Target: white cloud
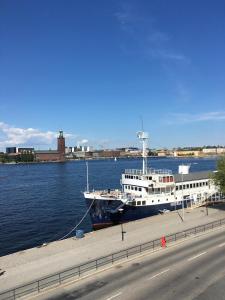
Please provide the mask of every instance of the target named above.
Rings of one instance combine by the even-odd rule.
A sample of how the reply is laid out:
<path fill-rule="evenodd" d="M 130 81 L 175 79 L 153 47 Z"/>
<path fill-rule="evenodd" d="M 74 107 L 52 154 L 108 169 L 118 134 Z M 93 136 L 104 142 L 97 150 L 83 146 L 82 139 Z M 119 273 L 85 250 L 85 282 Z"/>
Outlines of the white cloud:
<path fill-rule="evenodd" d="M 184 55 L 178 51 L 173 49 L 169 45 L 170 40 L 171 42 L 171 37 L 167 33 L 162 31 L 157 28 L 155 19 L 148 14 L 148 18 L 142 14 L 134 4 L 123 2 L 120 8 L 114 15 L 118 22 L 122 30 L 132 38 L 134 42 L 134 48 L 141 53 L 147 57 L 153 59 L 158 59 L 163 61 L 178 62 L 189 64 L 190 60 Z M 124 45 L 120 48 L 125 49 Z"/>
<path fill-rule="evenodd" d="M 219 112 L 209 112 L 197 114 L 178 113 L 172 114 L 170 116 L 170 120 L 166 123 L 173 124 L 181 124 L 198 122 L 213 121 L 225 121 L 225 112 L 223 111 Z"/>
<path fill-rule="evenodd" d="M 4 148 L 8 146 L 43 146 L 43 145 L 47 146 L 51 146 L 56 144 L 56 138 L 58 134 L 57 132 L 49 131 L 40 131 L 39 129 L 29 128 L 20 128 L 7 124 L 3 122 L 0 122 L 0 148 Z M 65 137 L 72 137 L 72 135 L 70 134 L 64 134 Z"/>
<path fill-rule="evenodd" d="M 88 140 L 87 139 L 83 139 L 79 141 L 76 143 L 80 146 L 81 145 L 83 145 L 88 143 Z"/>

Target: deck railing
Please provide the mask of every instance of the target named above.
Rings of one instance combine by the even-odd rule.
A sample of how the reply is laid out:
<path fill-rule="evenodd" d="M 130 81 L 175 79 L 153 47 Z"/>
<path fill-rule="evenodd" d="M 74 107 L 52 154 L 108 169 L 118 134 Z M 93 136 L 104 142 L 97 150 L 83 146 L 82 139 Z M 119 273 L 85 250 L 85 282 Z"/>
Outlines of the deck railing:
<path fill-rule="evenodd" d="M 167 169 L 158 169 L 148 168 L 146 173 L 143 173 L 143 170 L 139 169 L 125 169 L 125 174 L 134 175 L 152 175 L 157 174 L 172 175 L 172 171 Z"/>
<path fill-rule="evenodd" d="M 84 275 L 90 274 L 98 270 L 107 265 L 110 265 L 123 259 L 126 259 L 134 255 L 147 251 L 153 252 L 161 249 L 161 239 L 160 238 L 151 241 L 128 248 L 94 260 L 87 262 L 83 264 L 72 267 L 61 272 L 56 273 L 39 279 L 31 282 L 0 293 L 0 300 L 14 300 L 21 297 L 26 296 L 30 294 L 36 294 L 54 286 L 58 286 L 64 283 L 72 281 L 78 279 Z M 172 234 L 166 236 L 167 244 L 172 242 L 176 242 L 177 240 L 186 239 L 186 238 L 211 229 L 225 225 L 225 219 L 221 219 L 216 221 Z"/>

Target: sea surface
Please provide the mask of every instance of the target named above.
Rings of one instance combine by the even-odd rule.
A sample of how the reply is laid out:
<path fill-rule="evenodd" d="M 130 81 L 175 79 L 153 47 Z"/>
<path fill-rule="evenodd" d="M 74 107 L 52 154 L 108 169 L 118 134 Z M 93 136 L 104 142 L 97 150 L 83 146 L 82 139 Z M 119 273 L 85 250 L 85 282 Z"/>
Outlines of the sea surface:
<path fill-rule="evenodd" d="M 0 164 L 0 256 L 40 245 L 44 243 L 59 239 L 69 232 L 81 219 L 84 215 L 87 209 L 82 192 L 86 189 L 86 161 L 71 161 L 73 162 L 57 163 L 23 164 L 10 165 Z M 115 162 L 112 158 L 107 160 L 92 160 L 88 162 L 89 170 L 89 179 L 90 189 L 97 189 L 120 188 L 120 181 L 121 173 L 127 168 L 142 168 L 142 163 L 141 159 L 119 159 Z M 178 165 L 187 163 L 191 165 L 190 172 L 205 170 L 215 170 L 216 166 L 216 158 L 183 159 L 171 158 L 153 158 L 148 160 L 148 165 L 154 168 L 165 168 L 177 173 Z M 89 214 L 78 228 L 88 232 L 92 230 Z"/>

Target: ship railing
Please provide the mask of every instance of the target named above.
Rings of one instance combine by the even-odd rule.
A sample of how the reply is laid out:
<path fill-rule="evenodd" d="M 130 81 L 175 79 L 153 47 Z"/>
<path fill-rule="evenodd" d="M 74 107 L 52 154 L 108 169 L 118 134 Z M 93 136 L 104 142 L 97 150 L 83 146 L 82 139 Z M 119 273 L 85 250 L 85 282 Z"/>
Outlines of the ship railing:
<path fill-rule="evenodd" d="M 78 265 L 73 266 L 60 272 L 51 274 L 48 276 L 37 279 L 39 280 L 32 281 L 23 285 L 19 285 L 14 288 L 4 291 L 0 291 L 0 300 L 14 300 L 23 297 L 30 298 L 36 296 L 42 292 L 46 291 L 59 286 L 70 283 L 85 276 L 95 274 L 95 272 L 101 270 L 107 266 L 112 265 L 117 262 L 121 261 L 122 262 L 129 258 L 135 257 L 135 255 L 139 255 L 142 253 L 148 253 L 158 251 L 162 249 L 162 242 L 161 237 L 157 239 L 148 241 L 144 243 L 138 244 L 120 251 L 111 253 L 105 256 L 99 257 L 93 260 L 88 261 Z M 225 219 L 220 219 L 209 223 L 187 229 L 186 230 L 170 234 L 165 236 L 166 242 L 168 244 L 175 243 L 178 241 L 182 241 L 189 238 L 192 238 L 197 235 L 221 227 L 225 225 Z"/>
<path fill-rule="evenodd" d="M 159 174 L 172 175 L 172 171 L 167 169 L 158 169 L 148 168 L 144 174 L 143 171 L 144 170 L 138 169 L 125 169 L 125 174 L 138 175 L 150 175 Z"/>

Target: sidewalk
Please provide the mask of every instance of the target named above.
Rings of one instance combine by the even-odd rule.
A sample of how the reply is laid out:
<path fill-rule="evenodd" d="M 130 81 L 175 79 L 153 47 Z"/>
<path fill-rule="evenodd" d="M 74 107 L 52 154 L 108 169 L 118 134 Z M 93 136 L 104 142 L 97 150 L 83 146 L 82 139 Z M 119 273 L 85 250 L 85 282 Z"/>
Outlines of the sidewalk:
<path fill-rule="evenodd" d="M 159 215 L 136 221 L 123 224 L 123 228 L 126 232 L 124 241 L 121 241 L 121 227 L 120 225 L 97 231 L 86 234 L 83 239 L 70 238 L 62 241 L 54 242 L 40 248 L 34 248 L 12 254 L 6 256 L 0 257 L 0 269 L 5 270 L 4 275 L 0 276 L 0 291 L 4 291 L 27 283 L 74 266 L 123 249 L 158 238 L 162 236 L 181 231 L 193 227 L 212 222 L 216 220 L 225 218 L 225 206 L 218 205 L 208 209 L 208 216 L 206 216 L 206 209 L 202 207 L 193 210 L 185 209 L 185 219 L 183 223 L 177 212 L 170 212 L 163 215 Z"/>

